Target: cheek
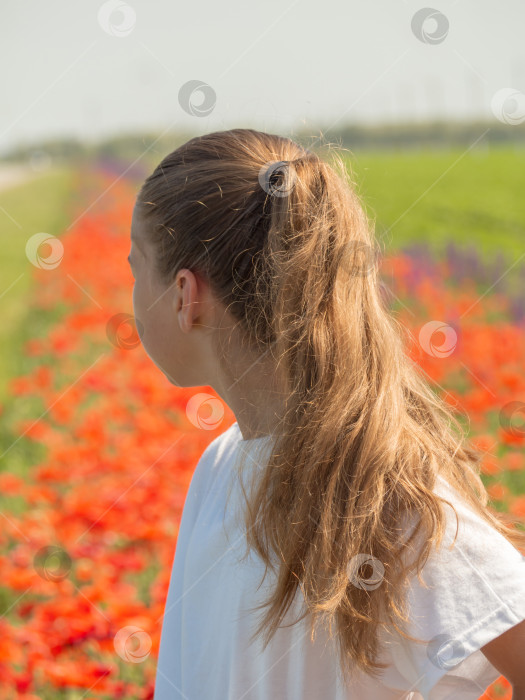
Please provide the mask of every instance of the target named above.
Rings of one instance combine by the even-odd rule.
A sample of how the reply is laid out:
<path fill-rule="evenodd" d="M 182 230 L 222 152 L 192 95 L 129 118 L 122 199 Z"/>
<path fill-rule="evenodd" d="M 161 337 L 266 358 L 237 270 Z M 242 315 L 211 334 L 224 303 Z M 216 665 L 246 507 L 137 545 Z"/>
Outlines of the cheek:
<path fill-rule="evenodd" d="M 147 272 L 141 269 L 136 271 L 134 279 L 133 293 L 132 297 L 135 316 L 144 324 L 149 314 L 148 309 L 152 304 L 154 300 L 152 299 L 151 284 Z"/>
<path fill-rule="evenodd" d="M 139 332 L 143 345 L 145 340 L 152 335 L 151 330 L 148 326 L 151 325 L 151 319 L 152 313 L 147 311 L 152 302 L 148 300 L 147 289 L 147 285 L 138 275 L 134 283 L 132 296 L 133 312 L 137 327 L 140 328 Z"/>
<path fill-rule="evenodd" d="M 136 281 L 135 282 L 133 288 L 132 299 L 134 319 L 138 335 L 143 346 L 144 346 L 145 326 L 144 328 L 145 317 L 141 303 L 140 292 L 140 288 Z"/>
<path fill-rule="evenodd" d="M 141 342 L 148 355 L 158 363 L 163 363 L 164 357 L 169 339 L 170 326 L 165 315 L 169 313 L 166 307 L 168 297 L 162 295 L 162 291 L 147 278 L 144 279 L 137 275 L 133 289 L 133 305 L 136 322 L 141 324 Z"/>
<path fill-rule="evenodd" d="M 140 311 L 140 299 L 139 286 L 135 280 L 133 288 L 132 296 L 132 300 L 135 318 L 139 318 L 142 322 Z"/>

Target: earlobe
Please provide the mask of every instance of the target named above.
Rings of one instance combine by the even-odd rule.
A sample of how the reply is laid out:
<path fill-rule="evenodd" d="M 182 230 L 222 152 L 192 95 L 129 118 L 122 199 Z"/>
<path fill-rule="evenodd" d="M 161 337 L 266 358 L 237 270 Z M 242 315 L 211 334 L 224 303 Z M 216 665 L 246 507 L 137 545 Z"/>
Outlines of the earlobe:
<path fill-rule="evenodd" d="M 173 302 L 174 312 L 177 318 L 178 324 L 182 332 L 187 333 L 189 329 L 188 326 L 188 307 L 184 297 L 184 293 L 183 289 L 184 285 L 183 281 L 178 281 L 175 288 L 175 293 L 173 297 Z"/>

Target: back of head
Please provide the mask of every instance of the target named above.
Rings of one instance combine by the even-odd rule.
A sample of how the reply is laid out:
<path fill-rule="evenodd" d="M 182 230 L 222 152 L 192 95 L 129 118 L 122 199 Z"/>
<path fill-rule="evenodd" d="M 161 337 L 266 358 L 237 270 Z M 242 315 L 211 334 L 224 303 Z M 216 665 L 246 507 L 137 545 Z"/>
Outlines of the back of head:
<path fill-rule="evenodd" d="M 343 284 L 350 274 L 363 284 L 373 269 L 374 258 L 368 223 L 353 191 L 332 168 L 313 152 L 286 138 L 249 129 L 233 129 L 194 138 L 167 156 L 144 183 L 137 200 L 141 216 L 150 223 L 148 228 L 158 251 L 158 273 L 163 281 L 170 282 L 181 267 L 187 267 L 204 275 L 216 295 L 239 323 L 239 328 L 258 349 L 264 350 L 277 338 L 276 322 L 286 326 L 292 319 L 277 315 L 273 304 L 279 297 L 278 289 L 287 290 L 287 304 L 280 311 L 315 313 L 325 305 L 338 276 Z M 318 291 L 302 300 L 309 308 L 298 305 L 309 281 Z M 346 170 L 338 159 L 342 174 Z"/>

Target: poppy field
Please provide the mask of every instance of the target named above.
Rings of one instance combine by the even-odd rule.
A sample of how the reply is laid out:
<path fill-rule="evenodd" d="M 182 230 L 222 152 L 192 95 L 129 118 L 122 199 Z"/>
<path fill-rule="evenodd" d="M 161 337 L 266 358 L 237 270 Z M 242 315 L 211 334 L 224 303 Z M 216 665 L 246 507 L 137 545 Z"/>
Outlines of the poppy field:
<path fill-rule="evenodd" d="M 183 505 L 195 465 L 206 446 L 236 419 L 210 387 L 175 388 L 144 353 L 133 317 L 132 296 L 133 278 L 126 259 L 130 250 L 129 229 L 137 188 L 135 181 L 117 177 L 111 168 L 100 167 L 75 172 L 68 212 L 69 228 L 54 235 L 25 232 L 23 243 L 33 283 L 28 294 L 34 326 L 18 351 L 26 358 L 27 371 L 9 379 L 8 397 L 0 407 L 0 557 L 3 576 L 0 588 L 0 700 L 104 700 L 115 699 L 152 700 L 156 665 L 164 608 Z M 450 241 L 439 256 L 421 241 L 386 254 L 380 263 L 384 288 L 393 312 L 410 333 L 407 351 L 468 427 L 470 440 L 483 450 L 482 476 L 495 510 L 511 514 L 525 529 L 525 260 L 485 259 Z M 481 698 L 509 700 L 512 690 L 502 677 Z M 491 284 L 501 275 L 508 281 L 507 286 Z"/>

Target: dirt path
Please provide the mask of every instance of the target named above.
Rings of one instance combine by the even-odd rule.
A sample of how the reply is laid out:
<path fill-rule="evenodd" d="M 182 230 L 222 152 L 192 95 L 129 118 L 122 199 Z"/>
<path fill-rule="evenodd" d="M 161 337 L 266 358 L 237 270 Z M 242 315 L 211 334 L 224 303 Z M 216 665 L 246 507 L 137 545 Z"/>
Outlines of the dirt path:
<path fill-rule="evenodd" d="M 29 166 L 25 165 L 6 163 L 0 163 L 0 191 L 3 191 L 29 180 L 39 173 Z"/>

